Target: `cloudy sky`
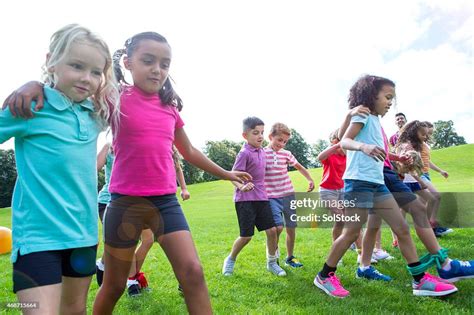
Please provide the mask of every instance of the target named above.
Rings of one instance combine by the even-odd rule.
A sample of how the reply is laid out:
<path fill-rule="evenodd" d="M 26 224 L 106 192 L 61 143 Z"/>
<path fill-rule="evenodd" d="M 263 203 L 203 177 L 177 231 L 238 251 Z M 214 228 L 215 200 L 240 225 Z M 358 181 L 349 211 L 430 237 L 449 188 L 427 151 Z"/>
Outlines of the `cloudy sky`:
<path fill-rule="evenodd" d="M 97 1 L 24 1 L 4 2 L 0 14 L 2 77 L 0 88 L 0 99 L 4 99 L 10 91 L 28 80 L 39 79 L 51 34 L 67 23 L 79 23 L 102 35 L 112 50 L 121 48 L 126 39 L 138 32 L 153 30 L 167 37 L 173 51 L 171 74 L 176 82 L 176 89 L 186 104 L 182 113 L 187 133 L 196 147 L 202 147 L 206 140 L 241 140 L 241 120 L 248 116 L 258 116 L 267 123 L 267 131 L 272 123 L 281 121 L 298 130 L 309 143 L 328 138 L 330 132 L 339 126 L 347 110 L 347 92 L 357 78 L 366 73 L 388 77 L 397 83 L 397 108 L 390 111 L 382 121 L 388 134 L 395 132 L 394 115 L 396 111 L 403 111 L 410 120 L 453 120 L 457 133 L 474 143 L 473 112 L 473 9 L 471 1 L 452 0 L 374 1 L 307 1 L 251 0 L 229 1 L 208 0 L 194 1 Z M 13 143 L 9 142 L 0 147 L 11 148 Z"/>

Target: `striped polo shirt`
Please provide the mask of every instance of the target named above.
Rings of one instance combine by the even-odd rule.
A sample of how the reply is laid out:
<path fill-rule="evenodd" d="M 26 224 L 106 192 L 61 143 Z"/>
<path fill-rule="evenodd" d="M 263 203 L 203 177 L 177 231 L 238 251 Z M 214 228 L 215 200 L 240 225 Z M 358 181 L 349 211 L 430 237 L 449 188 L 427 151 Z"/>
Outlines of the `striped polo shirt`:
<path fill-rule="evenodd" d="M 298 163 L 296 159 L 290 151 L 282 149 L 278 151 L 274 151 L 271 147 L 265 147 L 266 160 L 265 177 L 265 185 L 268 198 L 281 198 L 293 194 L 294 190 L 293 186 L 288 174 L 288 166 L 294 166 Z"/>

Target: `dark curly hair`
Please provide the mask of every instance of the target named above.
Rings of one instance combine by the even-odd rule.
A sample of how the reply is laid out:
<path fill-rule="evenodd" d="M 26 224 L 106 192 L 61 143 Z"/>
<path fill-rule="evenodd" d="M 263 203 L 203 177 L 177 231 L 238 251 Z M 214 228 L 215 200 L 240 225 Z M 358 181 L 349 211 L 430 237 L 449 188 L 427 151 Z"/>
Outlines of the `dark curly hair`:
<path fill-rule="evenodd" d="M 401 130 L 398 141 L 396 147 L 397 148 L 404 143 L 410 143 L 416 152 L 421 152 L 423 143 L 418 137 L 418 133 L 419 129 L 424 128 L 428 128 L 428 126 L 425 122 L 421 122 L 416 120 L 406 124 Z"/>
<path fill-rule="evenodd" d="M 370 75 L 364 75 L 356 81 L 356 83 L 352 86 L 350 90 L 348 99 L 349 105 L 349 109 L 355 108 L 360 105 L 365 105 L 371 110 L 375 110 L 375 101 L 377 98 L 378 93 L 379 93 L 383 86 L 387 85 L 391 86 L 395 89 L 395 83 L 388 79 L 381 77 Z"/>

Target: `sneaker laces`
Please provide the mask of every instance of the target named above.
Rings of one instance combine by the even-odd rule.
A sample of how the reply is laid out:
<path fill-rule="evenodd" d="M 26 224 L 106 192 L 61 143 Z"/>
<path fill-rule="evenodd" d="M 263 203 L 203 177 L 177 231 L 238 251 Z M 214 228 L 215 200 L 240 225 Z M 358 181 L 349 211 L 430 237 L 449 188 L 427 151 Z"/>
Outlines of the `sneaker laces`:
<path fill-rule="evenodd" d="M 233 267 L 235 263 L 235 261 L 234 261 L 229 258 L 226 259 L 225 267 L 225 271 L 226 273 L 229 272 L 231 273 L 233 271 Z"/>
<path fill-rule="evenodd" d="M 331 272 L 327 275 L 329 276 L 328 279 L 330 282 L 332 284 L 339 287 L 340 286 L 341 286 L 340 280 L 337 278 L 334 272 Z"/>
<path fill-rule="evenodd" d="M 471 263 L 468 261 L 459 261 L 460 265 L 464 267 L 471 267 Z"/>

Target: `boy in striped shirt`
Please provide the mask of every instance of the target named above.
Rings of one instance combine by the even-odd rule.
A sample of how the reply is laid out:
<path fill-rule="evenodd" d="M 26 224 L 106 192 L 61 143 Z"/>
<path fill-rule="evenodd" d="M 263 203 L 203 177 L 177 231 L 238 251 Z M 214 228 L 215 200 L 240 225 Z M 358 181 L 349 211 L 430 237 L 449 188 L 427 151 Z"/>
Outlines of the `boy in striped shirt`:
<path fill-rule="evenodd" d="M 294 255 L 293 251 L 295 242 L 296 230 L 297 225 L 296 220 L 290 220 L 295 217 L 296 211 L 290 208 L 291 200 L 295 199 L 294 189 L 288 174 L 288 165 L 296 168 L 308 181 L 309 186 L 308 193 L 314 189 L 314 182 L 306 168 L 299 163 L 290 151 L 284 149 L 284 148 L 291 136 L 291 131 L 284 123 L 277 123 L 272 126 L 269 137 L 270 141 L 269 145 L 264 148 L 266 157 L 265 180 L 266 191 L 269 199 L 274 221 L 277 227 L 277 243 L 284 226 L 286 226 L 287 238 L 286 236 L 287 256 L 285 260 L 285 265 L 295 268 L 304 266 Z M 279 257 L 279 251 L 277 246 L 276 256 Z"/>

